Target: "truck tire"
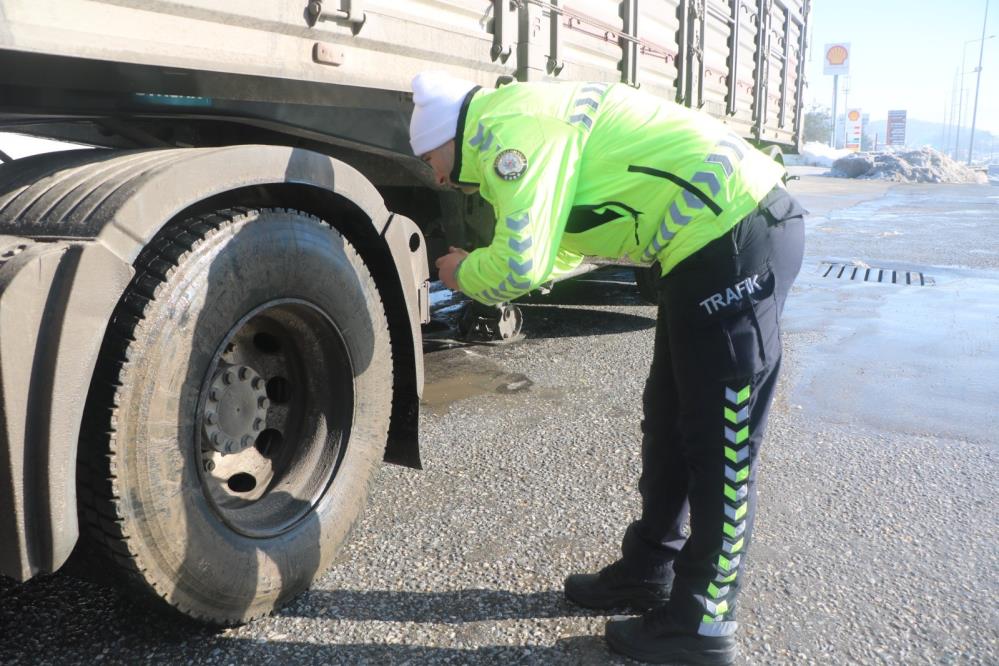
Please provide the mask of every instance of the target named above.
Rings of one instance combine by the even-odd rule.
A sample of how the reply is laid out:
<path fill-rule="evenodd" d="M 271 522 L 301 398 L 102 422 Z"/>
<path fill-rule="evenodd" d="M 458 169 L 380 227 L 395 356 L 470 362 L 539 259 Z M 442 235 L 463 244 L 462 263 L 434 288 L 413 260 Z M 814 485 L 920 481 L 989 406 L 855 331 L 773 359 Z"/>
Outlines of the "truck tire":
<path fill-rule="evenodd" d="M 169 225 L 137 258 L 135 275 L 108 327 L 85 410 L 79 470 L 81 523 L 89 536 L 86 550 L 115 565 L 115 577 L 140 596 L 199 620 L 222 625 L 238 624 L 269 613 L 306 588 L 328 567 L 360 515 L 386 444 L 391 409 L 392 365 L 388 327 L 378 291 L 362 259 L 346 239 L 328 225 L 305 213 L 280 209 L 230 209 Z"/>

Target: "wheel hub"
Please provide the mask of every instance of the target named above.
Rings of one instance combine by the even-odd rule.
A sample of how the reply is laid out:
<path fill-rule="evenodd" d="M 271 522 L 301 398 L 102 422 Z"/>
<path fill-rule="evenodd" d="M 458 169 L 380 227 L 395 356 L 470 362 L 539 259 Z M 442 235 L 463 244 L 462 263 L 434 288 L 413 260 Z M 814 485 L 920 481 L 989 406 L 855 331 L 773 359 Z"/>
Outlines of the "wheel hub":
<path fill-rule="evenodd" d="M 345 450 L 354 414 L 354 372 L 341 333 L 326 313 L 311 303 L 294 299 L 278 299 L 260 305 L 237 321 L 219 342 L 201 389 L 195 446 L 202 489 L 218 517 L 232 529 L 248 537 L 266 538 L 283 533 L 312 511 L 318 501 L 329 489 Z"/>
<path fill-rule="evenodd" d="M 266 426 L 267 411 L 270 405 L 266 392 L 266 382 L 250 366 L 240 365 L 218 369 L 210 385 L 203 420 L 204 429 L 207 440 L 215 451 L 224 454 L 237 453 L 253 445 L 258 435 Z"/>

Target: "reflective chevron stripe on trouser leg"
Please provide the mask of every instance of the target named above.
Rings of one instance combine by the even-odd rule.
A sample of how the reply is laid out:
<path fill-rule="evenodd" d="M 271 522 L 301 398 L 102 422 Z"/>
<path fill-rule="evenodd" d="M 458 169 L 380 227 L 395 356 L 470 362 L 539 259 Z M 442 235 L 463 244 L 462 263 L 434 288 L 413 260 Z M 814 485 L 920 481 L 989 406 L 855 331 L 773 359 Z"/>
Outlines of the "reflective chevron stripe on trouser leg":
<path fill-rule="evenodd" d="M 724 477 L 722 490 L 724 497 L 723 531 L 720 551 L 714 564 L 716 576 L 707 586 L 704 595 L 697 597 L 703 606 L 704 612 L 698 631 L 699 635 L 712 636 L 732 635 L 736 630 L 737 622 L 725 618 L 730 608 L 731 584 L 737 580 L 745 542 L 746 518 L 749 510 L 750 444 L 750 408 L 751 386 L 747 385 L 741 388 L 725 388 L 725 401 L 723 406 L 724 462 Z"/>

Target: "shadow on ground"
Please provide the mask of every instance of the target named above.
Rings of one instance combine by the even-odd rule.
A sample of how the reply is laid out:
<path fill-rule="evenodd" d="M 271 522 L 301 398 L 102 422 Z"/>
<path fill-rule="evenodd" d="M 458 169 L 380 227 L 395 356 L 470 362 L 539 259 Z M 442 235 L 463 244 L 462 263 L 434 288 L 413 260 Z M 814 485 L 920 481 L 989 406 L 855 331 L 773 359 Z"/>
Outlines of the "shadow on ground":
<path fill-rule="evenodd" d="M 527 645 L 489 645 L 472 648 L 381 643 L 325 643 L 321 640 L 337 633 L 311 622 L 424 623 L 454 625 L 458 636 L 472 634 L 471 642 L 488 642 L 492 636 L 481 633 L 475 622 L 542 619 L 596 615 L 566 603 L 561 590 L 527 593 L 475 589 L 447 592 L 333 591 L 315 590 L 306 592 L 276 614 L 275 620 L 262 620 L 234 630 L 205 626 L 180 616 L 155 612 L 134 603 L 105 587 L 61 573 L 36 578 L 24 584 L 0 578 L 0 664 L 66 663 L 128 663 L 141 653 L 146 663 L 295 663 L 378 664 L 413 663 L 558 664 L 607 664 L 608 654 L 601 635 L 564 638 L 551 646 Z M 385 625 L 371 625 L 379 640 L 384 640 Z"/>
<path fill-rule="evenodd" d="M 633 268 L 609 267 L 590 272 L 579 277 L 554 284 L 549 294 L 534 293 L 516 300 L 518 305 L 536 304 L 563 305 L 618 306 L 651 306 L 642 299 L 635 283 Z"/>
<path fill-rule="evenodd" d="M 655 307 L 642 299 L 634 280 L 634 269 L 611 266 L 556 284 L 546 293 L 534 292 L 515 301 L 524 316 L 523 336 L 536 339 L 571 337 L 583 337 L 642 331 L 655 327 Z M 477 344 L 500 345 L 505 343 L 467 343 L 459 340 L 458 326 L 463 304 L 468 302 L 468 298 L 459 294 L 448 300 L 445 307 L 432 309 L 433 323 L 423 327 L 424 354 Z M 638 315 L 628 312 L 588 308 L 629 307 L 640 306 L 649 308 Z"/>
<path fill-rule="evenodd" d="M 605 335 L 636 332 L 654 328 L 656 324 L 654 312 L 649 316 L 607 311 L 518 302 L 524 317 L 522 332 L 528 338 L 591 337 Z"/>
<path fill-rule="evenodd" d="M 313 590 L 302 595 L 277 614 L 281 616 L 316 617 L 357 621 L 378 621 L 432 623 L 466 623 L 484 621 L 588 616 L 594 613 L 567 603 L 561 590 L 529 593 L 517 593 L 498 590 L 469 589 L 445 592 L 338 591 Z"/>
<path fill-rule="evenodd" d="M 525 338 L 536 340 L 576 337 L 589 337 L 636 332 L 654 328 L 656 324 L 654 309 L 649 316 L 559 304 L 547 304 L 543 299 L 548 297 L 539 297 L 533 301 L 517 301 L 516 305 L 520 308 L 524 320 L 520 336 L 512 342 L 492 342 L 480 343 L 466 342 L 459 339 L 457 316 L 436 317 L 435 330 L 424 329 L 423 350 L 425 355 L 459 347 L 490 346 L 501 346 L 505 344 L 517 344 Z"/>
<path fill-rule="evenodd" d="M 269 643 L 231 639 L 221 642 L 227 661 L 238 660 L 242 663 L 275 663 L 279 660 L 297 664 L 485 664 L 492 665 L 527 664 L 552 665 L 557 664 L 594 665 L 611 663 L 602 636 L 582 636 L 559 639 L 553 646 L 531 645 L 504 646 L 494 645 L 468 649 L 394 644 L 359 644 L 325 645 L 303 642 Z"/>
<path fill-rule="evenodd" d="M 222 629 L 199 624 L 180 615 L 153 611 L 122 596 L 111 588 L 62 573 L 38 576 L 25 583 L 18 583 L 6 578 L 0 579 L 0 663 L 7 664 L 19 659 L 34 663 L 47 661 L 81 663 L 110 647 L 148 645 L 162 649 L 167 646 L 209 639 L 219 634 Z"/>

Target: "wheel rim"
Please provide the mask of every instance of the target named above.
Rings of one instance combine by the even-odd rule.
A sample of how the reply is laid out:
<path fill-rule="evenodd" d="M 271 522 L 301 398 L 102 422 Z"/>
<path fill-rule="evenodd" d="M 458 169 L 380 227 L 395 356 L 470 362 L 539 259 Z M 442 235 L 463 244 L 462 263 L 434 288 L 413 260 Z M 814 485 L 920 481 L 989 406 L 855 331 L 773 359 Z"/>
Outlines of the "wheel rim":
<path fill-rule="evenodd" d="M 311 303 L 295 299 L 273 300 L 253 310 L 234 325 L 216 350 L 199 395 L 195 448 L 203 493 L 220 519 L 234 530 L 246 536 L 264 538 L 284 533 L 308 515 L 327 492 L 347 448 L 354 410 L 354 386 L 349 354 L 339 330 L 327 314 Z"/>

